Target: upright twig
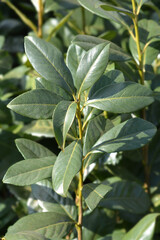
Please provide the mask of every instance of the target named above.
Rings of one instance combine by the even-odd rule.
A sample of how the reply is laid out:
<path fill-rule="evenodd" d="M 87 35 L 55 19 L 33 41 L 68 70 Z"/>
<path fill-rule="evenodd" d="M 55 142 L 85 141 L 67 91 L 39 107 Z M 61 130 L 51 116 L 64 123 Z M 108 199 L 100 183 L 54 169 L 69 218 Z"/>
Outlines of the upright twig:
<path fill-rule="evenodd" d="M 38 37 L 41 38 L 43 37 L 42 32 L 43 18 L 43 0 L 38 0 L 38 7 L 39 5 L 38 14 Z"/>
<path fill-rule="evenodd" d="M 82 18 L 82 24 L 83 34 L 86 34 L 86 21 L 85 10 L 82 6 L 81 8 Z"/>
<path fill-rule="evenodd" d="M 144 71 L 144 63 L 143 58 L 144 60 L 143 52 L 140 45 L 140 39 L 139 34 L 138 21 L 139 7 L 137 12 L 136 8 L 136 4 L 135 0 L 132 0 L 132 4 L 133 12 L 135 16 L 132 20 L 133 20 L 134 27 L 135 31 L 135 37 L 137 49 L 138 55 L 138 61 L 139 61 L 137 65 L 135 66 L 137 66 L 140 77 L 140 81 L 143 86 L 144 84 L 144 78 L 145 80 Z M 145 186 L 146 190 L 150 195 L 150 171 L 148 163 L 148 146 L 144 146 L 142 150 L 143 152 L 143 162 L 145 177 Z M 143 109 L 142 110 L 142 117 L 145 121 L 146 117 L 146 112 L 145 108 Z"/>
<path fill-rule="evenodd" d="M 25 15 L 16 7 L 9 1 L 7 0 L 2 0 L 0 1 L 8 5 L 8 7 L 12 9 L 20 18 L 25 24 L 29 27 L 37 34 L 37 28 L 31 20 Z"/>
<path fill-rule="evenodd" d="M 82 165 L 81 169 L 79 173 L 79 177 L 78 192 L 78 221 L 77 228 L 78 240 L 82 240 L 82 225 L 83 213 L 82 200 L 82 196 L 83 180 L 83 162 L 82 160 Z M 80 104 L 78 101 L 77 108 L 77 117 L 79 129 L 79 137 L 81 141 L 83 147 L 83 135 L 82 126 L 81 115 Z"/>

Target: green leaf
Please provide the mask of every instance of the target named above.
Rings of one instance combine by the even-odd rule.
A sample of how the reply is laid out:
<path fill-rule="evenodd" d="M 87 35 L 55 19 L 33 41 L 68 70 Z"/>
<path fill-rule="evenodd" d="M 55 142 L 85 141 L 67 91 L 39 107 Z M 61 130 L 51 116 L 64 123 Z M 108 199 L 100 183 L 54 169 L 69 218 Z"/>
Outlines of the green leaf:
<path fill-rule="evenodd" d="M 38 77 L 36 80 L 36 89 L 45 89 L 56 94 L 65 100 L 72 100 L 73 98 L 72 96 L 67 93 L 64 89 L 58 86 L 51 81 L 49 81 L 43 78 Z"/>
<path fill-rule="evenodd" d="M 111 112 L 116 113 L 127 113 L 131 112 L 136 111 L 150 104 L 155 100 L 152 96 L 152 91 L 144 86 L 141 85 L 137 83 L 129 82 L 123 82 L 125 83 L 120 83 L 108 85 L 97 90 L 89 99 L 85 104 L 85 106 L 91 106 L 102 110 Z"/>
<path fill-rule="evenodd" d="M 46 178 L 51 177 L 52 173 L 53 166 L 55 162 L 56 158 L 55 156 L 48 156 L 50 157 L 36 158 L 30 159 L 21 161 L 11 166 L 7 171 L 3 179 L 3 182 L 6 183 L 15 185 L 20 186 L 30 185 Z"/>
<path fill-rule="evenodd" d="M 100 183 L 102 184 L 89 183 L 91 184 L 85 184 L 83 187 L 82 193 L 86 203 L 89 208 L 89 209 L 94 210 L 98 204 L 104 197 L 112 188 L 106 184 Z"/>
<path fill-rule="evenodd" d="M 124 76 L 122 72 L 118 70 L 112 70 L 108 72 L 107 72 L 94 84 L 89 93 L 89 98 L 93 96 L 94 94 L 95 93 L 101 89 L 115 83 L 120 83 L 125 81 Z"/>
<path fill-rule="evenodd" d="M 160 49 L 159 44 L 160 44 L 159 40 L 160 34 L 160 28 L 159 24 L 155 21 L 146 19 L 143 19 L 138 22 L 139 31 L 140 45 L 140 46 L 143 51 L 143 55 L 145 64 L 152 64 L 152 63 L 155 59 L 159 53 Z M 130 50 L 131 52 L 134 59 L 135 59 L 137 63 L 139 62 L 137 49 L 136 44 L 132 38 L 131 36 L 129 42 Z"/>
<path fill-rule="evenodd" d="M 111 129 L 106 133 L 99 138 L 99 139 L 94 145 L 91 150 L 91 152 L 96 152 L 94 153 L 101 152 L 105 152 L 109 153 L 114 152 L 129 150 L 131 150 L 142 147 L 144 145 L 149 142 L 156 132 L 156 127 L 151 123 L 142 119 L 138 118 L 132 118 L 116 126 Z"/>
<path fill-rule="evenodd" d="M 55 156 L 53 152 L 52 152 L 48 149 L 46 148 L 42 145 L 38 143 L 37 143 L 34 141 L 28 139 L 20 138 L 21 139 L 16 139 L 15 142 L 18 149 L 22 155 L 25 159 L 34 158 L 40 158 L 52 156 Z"/>
<path fill-rule="evenodd" d="M 66 63 L 72 74 L 73 80 L 75 80 L 76 72 L 79 65 L 80 61 L 85 54 L 87 52 L 84 49 L 74 44 L 71 44 L 69 47 L 67 52 Z"/>
<path fill-rule="evenodd" d="M 144 213 L 148 210 L 150 205 L 150 201 L 148 196 L 140 185 L 134 182 L 124 181 L 119 181 L 109 185 L 113 188 L 104 196 L 106 197 L 100 201 L 99 206 L 115 210 L 122 210 L 134 213 L 135 214 L 139 214 Z"/>
<path fill-rule="evenodd" d="M 49 81 L 53 81 L 51 82 L 59 86 L 72 95 L 74 91 L 74 87 L 72 77 L 69 71 L 64 62 L 61 52 L 51 44 L 41 39 L 34 37 L 26 37 L 25 40 L 25 51 L 31 63 L 37 72 L 43 77 Z"/>
<path fill-rule="evenodd" d="M 15 223 L 14 225 L 9 228 L 6 237 L 10 235 L 11 234 L 17 234 L 21 232 L 28 231 L 33 231 L 36 233 L 40 234 L 44 237 L 48 238 L 52 238 L 55 237 L 60 238 L 66 235 L 70 231 L 74 224 L 74 222 L 69 218 L 65 215 L 58 214 L 56 213 L 50 212 L 48 213 L 40 213 L 32 214 L 22 218 Z"/>
<path fill-rule="evenodd" d="M 77 209 L 75 205 L 75 203 L 70 193 L 68 193 L 66 198 L 64 198 L 53 191 L 52 184 L 49 180 L 42 180 L 42 181 L 32 185 L 32 193 L 34 197 L 34 198 L 38 200 L 38 203 L 45 213 L 46 212 L 52 212 L 61 214 L 69 216 L 71 219 L 76 220 L 77 216 Z"/>
<path fill-rule="evenodd" d="M 123 20 L 123 15 L 121 15 L 121 13 L 114 11 L 116 10 L 112 8 L 112 11 L 106 11 L 101 8 L 101 5 L 105 4 L 104 3 L 98 0 L 78 0 L 80 4 L 88 10 L 97 15 L 103 18 L 104 18 L 115 21 L 116 22 L 121 24 L 126 27 L 127 27 L 127 25 L 124 19 Z"/>
<path fill-rule="evenodd" d="M 81 168 L 82 156 L 82 150 L 81 146 L 80 141 L 74 141 L 68 146 L 64 149 L 64 152 L 60 152 L 60 153 L 57 158 L 53 168 L 52 176 L 53 188 L 57 193 L 63 196 L 67 196 L 67 192 L 72 180 L 77 173 L 80 169 Z"/>
<path fill-rule="evenodd" d="M 23 132 L 30 135 L 34 136 L 41 137 L 53 138 L 54 136 L 53 126 L 52 121 L 51 119 L 43 119 L 45 120 L 39 119 L 41 120 L 35 120 L 30 123 L 26 125 L 22 128 L 22 132 Z"/>
<path fill-rule="evenodd" d="M 107 236 L 105 235 L 114 231 L 113 230 L 115 229 L 115 218 L 113 215 L 109 216 L 107 214 L 104 210 L 96 208 L 95 210 L 90 213 L 85 215 L 83 219 L 83 232 L 82 232 L 84 240 L 96 240 L 101 237 L 103 236 Z"/>
<path fill-rule="evenodd" d="M 123 240 L 152 240 L 153 238 L 154 233 L 155 229 L 156 221 L 157 217 L 159 217 L 160 215 L 159 213 L 151 213 L 142 218 L 128 233 L 124 236 Z"/>
<path fill-rule="evenodd" d="M 123 8 L 117 7 L 113 5 L 105 3 L 106 4 L 102 5 L 104 4 L 100 5 L 101 8 L 108 12 L 109 11 L 110 12 L 111 11 L 115 11 L 119 13 L 123 13 L 131 17 L 132 19 L 134 16 L 133 12 L 132 12 L 128 10 Z"/>
<path fill-rule="evenodd" d="M 9 108 L 18 113 L 25 116 L 36 119 L 43 118 L 41 119 L 51 118 L 54 109 L 58 102 L 62 100 L 59 96 L 47 90 L 43 89 L 37 89 L 22 94 L 11 101 L 8 105 Z"/>
<path fill-rule="evenodd" d="M 5 240 L 47 240 L 46 238 L 38 233 L 30 231 L 22 231 L 24 232 L 20 232 L 12 234 L 8 234 L 5 236 Z"/>
<path fill-rule="evenodd" d="M 85 50 L 87 51 L 92 48 L 99 44 L 103 43 L 110 44 L 110 49 L 109 60 L 114 61 L 126 61 L 131 59 L 131 57 L 123 50 L 120 47 L 113 43 L 109 41 L 99 38 L 91 36 L 85 35 L 77 35 L 73 40 L 72 42 L 79 46 Z"/>
<path fill-rule="evenodd" d="M 94 118 L 95 119 L 90 120 L 88 124 L 85 132 L 84 143 L 83 152 L 84 156 L 89 152 L 92 147 L 103 134 L 114 126 L 110 120 L 108 119 L 104 119 L 106 118 L 100 115 Z"/>
<path fill-rule="evenodd" d="M 79 94 L 91 87 L 101 76 L 104 72 L 106 68 L 108 63 L 109 51 L 109 44 L 103 43 L 94 47 L 87 52 L 86 53 L 83 57 L 80 62 L 76 73 L 75 84 L 76 88 L 79 90 Z"/>
<path fill-rule="evenodd" d="M 77 105 L 76 102 L 62 101 L 56 106 L 53 116 L 53 125 L 55 136 L 56 139 L 60 147 L 64 148 L 65 144 L 66 137 L 69 130 L 74 120 L 76 112 Z"/>

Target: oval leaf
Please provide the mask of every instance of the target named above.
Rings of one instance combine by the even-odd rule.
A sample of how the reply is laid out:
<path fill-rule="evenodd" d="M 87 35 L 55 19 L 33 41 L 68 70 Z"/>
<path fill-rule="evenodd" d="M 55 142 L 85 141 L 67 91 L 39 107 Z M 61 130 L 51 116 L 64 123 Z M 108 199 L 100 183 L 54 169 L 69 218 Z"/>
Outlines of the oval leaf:
<path fill-rule="evenodd" d="M 123 240 L 152 240 L 153 238 L 154 233 L 155 229 L 156 221 L 157 217 L 160 216 L 160 214 L 158 213 L 152 213 L 147 215 L 138 222 L 124 237 Z"/>
<path fill-rule="evenodd" d="M 89 99 L 85 104 L 87 106 L 91 106 L 102 110 L 111 112 L 116 113 L 128 113 L 139 110 L 140 109 L 150 104 L 155 100 L 152 96 L 152 91 L 147 88 L 146 87 L 136 83 L 130 82 L 123 82 L 125 83 L 120 83 L 108 85 L 97 90 Z"/>
<path fill-rule="evenodd" d="M 15 185 L 20 186 L 30 185 L 46 178 L 51 177 L 52 173 L 53 166 L 56 159 L 56 157 L 54 156 L 49 156 L 51 157 L 46 157 L 35 159 L 36 158 L 32 159 L 24 160 L 17 163 L 10 167 L 6 173 L 3 179 L 3 182 L 6 183 Z"/>
<path fill-rule="evenodd" d="M 83 186 L 83 188 L 82 193 L 88 207 L 92 210 L 94 210 L 98 204 L 104 197 L 112 188 L 106 184 L 101 184 L 89 183 L 91 184 L 87 184 Z"/>
<path fill-rule="evenodd" d="M 72 42 L 79 46 L 85 50 L 87 51 L 92 48 L 99 44 L 103 43 L 110 44 L 110 49 L 109 60 L 114 61 L 126 61 L 131 59 L 131 55 L 130 57 L 125 51 L 115 44 L 107 40 L 106 40 L 96 37 L 85 35 L 77 35 L 73 40 Z"/>
<path fill-rule="evenodd" d="M 149 142 L 156 132 L 156 127 L 151 123 L 142 119 L 138 118 L 134 118 L 126 121 L 116 126 L 111 129 L 106 133 L 100 137 L 100 139 L 96 142 L 91 150 L 91 152 L 105 152 L 109 153 L 114 152 L 129 150 L 131 150 L 142 147 L 144 145 Z"/>
<path fill-rule="evenodd" d="M 121 24 L 125 26 L 126 28 L 127 26 L 127 25 L 123 18 L 119 12 L 115 11 L 115 9 L 112 9 L 112 11 L 106 11 L 101 8 L 101 5 L 104 4 L 102 1 L 96 0 L 78 0 L 80 4 L 88 10 L 95 14 L 99 16 L 107 19 L 112 20 Z"/>
<path fill-rule="evenodd" d="M 60 238 L 66 235 L 70 231 L 74 224 L 74 222 L 69 218 L 65 215 L 49 212 L 50 213 L 38 213 L 32 214 L 22 218 L 15 223 L 14 225 L 9 228 L 7 233 L 6 236 L 10 234 L 16 234 L 23 231 L 33 231 L 36 233 L 40 234 L 45 237 L 47 238 L 51 238 L 55 237 Z"/>
<path fill-rule="evenodd" d="M 77 104 L 74 102 L 65 101 L 61 101 L 56 107 L 54 112 L 53 119 L 53 125 L 55 136 L 56 139 L 60 147 L 64 148 L 65 144 L 66 137 L 69 130 L 74 120 L 76 112 Z"/>
<path fill-rule="evenodd" d="M 55 84 L 63 88 L 63 89 L 71 94 L 74 92 L 74 87 L 72 77 L 69 71 L 64 62 L 61 52 L 55 47 L 51 44 L 43 40 L 36 37 L 26 37 L 25 40 L 25 51 L 31 63 L 35 69 L 41 76 L 50 81 L 52 80 Z"/>
<path fill-rule="evenodd" d="M 82 48 L 74 44 L 71 44 L 69 48 L 68 48 L 66 60 L 67 65 L 71 72 L 73 77 L 73 80 L 75 80 L 76 72 L 80 62 L 83 56 L 85 55 L 86 51 Z"/>
<path fill-rule="evenodd" d="M 25 159 L 34 158 L 41 158 L 51 156 L 55 156 L 53 152 L 52 152 L 48 149 L 46 148 L 42 145 L 34 141 L 28 139 L 20 138 L 21 139 L 16 139 L 15 142 L 18 149 L 22 155 Z"/>
<path fill-rule="evenodd" d="M 38 203 L 45 213 L 46 212 L 53 212 L 58 213 L 69 216 L 70 218 L 76 220 L 77 216 L 77 209 L 75 205 L 75 203 L 70 193 L 68 193 L 66 198 L 64 198 L 56 193 L 57 192 L 53 191 L 52 184 L 49 180 L 42 180 L 42 181 L 32 185 L 32 193 L 34 197 L 34 198 L 38 200 Z"/>
<path fill-rule="evenodd" d="M 53 111 L 56 106 L 58 102 L 62 100 L 62 98 L 55 94 L 47 90 L 43 89 L 36 89 L 22 94 L 11 101 L 8 105 L 9 108 L 18 113 L 24 116 L 25 116 L 36 119 L 42 118 L 43 119 L 51 118 Z"/>
<path fill-rule="evenodd" d="M 83 57 L 80 62 L 76 73 L 75 84 L 76 88 L 79 90 L 79 94 L 84 91 L 91 87 L 101 76 L 104 72 L 106 68 L 108 63 L 109 53 L 109 44 L 103 43 L 102 43 L 98 45 L 89 50 Z"/>
<path fill-rule="evenodd" d="M 53 169 L 52 175 L 53 189 L 59 194 L 63 196 L 67 196 L 67 192 L 72 180 L 79 170 L 80 170 L 82 162 L 82 150 L 81 146 L 80 141 L 74 141 L 68 146 L 64 149 L 64 152 L 60 152 L 60 153 L 57 158 Z"/>
<path fill-rule="evenodd" d="M 140 214 L 145 212 L 149 209 L 150 203 L 150 201 L 148 196 L 140 185 L 134 182 L 124 181 L 119 181 L 109 185 L 113 188 L 104 196 L 106 197 L 100 201 L 99 206 L 104 207 L 115 210 L 122 210 L 134 213 L 135 214 Z"/>
<path fill-rule="evenodd" d="M 5 240 L 47 240 L 46 238 L 38 233 L 30 231 L 22 231 L 24 232 L 20 232 L 13 234 L 8 234 L 5 236 Z"/>

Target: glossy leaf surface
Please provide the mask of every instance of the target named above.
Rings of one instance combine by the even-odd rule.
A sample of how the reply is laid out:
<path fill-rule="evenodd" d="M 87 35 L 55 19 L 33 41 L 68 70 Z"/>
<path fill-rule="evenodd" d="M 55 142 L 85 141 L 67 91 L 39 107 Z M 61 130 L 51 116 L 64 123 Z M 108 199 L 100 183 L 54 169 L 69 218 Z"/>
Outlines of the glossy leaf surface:
<path fill-rule="evenodd" d="M 61 101 L 56 107 L 54 112 L 53 119 L 53 126 L 56 140 L 57 140 L 58 145 L 64 148 L 66 137 L 69 130 L 74 120 L 76 112 L 77 104 L 74 102 L 65 101 Z"/>
<path fill-rule="evenodd" d="M 57 103 L 62 100 L 62 98 L 55 94 L 47 90 L 41 89 L 36 89 L 22 94 L 11 101 L 8 105 L 9 108 L 18 113 L 24 116 L 31 117 L 29 118 L 40 119 L 38 118 L 44 119 L 51 118 L 53 111 L 56 106 Z"/>
<path fill-rule="evenodd" d="M 76 87 L 80 93 L 89 88 L 98 80 L 105 70 L 107 66 L 109 54 L 109 45 L 105 43 L 102 43 L 89 50 L 83 57 L 80 62 L 76 73 L 75 83 Z"/>
<path fill-rule="evenodd" d="M 41 76 L 50 81 L 53 79 L 53 85 L 54 83 L 57 85 L 61 87 L 66 91 L 72 94 L 74 90 L 73 82 L 72 77 L 68 69 L 65 64 L 61 53 L 59 50 L 49 43 L 45 42 L 45 41 L 35 37 L 26 37 L 25 40 L 25 50 L 28 57 L 31 63 L 35 69 Z"/>
<path fill-rule="evenodd" d="M 75 80 L 76 72 L 80 62 L 83 56 L 85 55 L 86 51 L 82 48 L 74 44 L 71 44 L 69 48 L 68 48 L 66 60 L 67 65 L 71 72 L 73 77 L 73 80 Z"/>
<path fill-rule="evenodd" d="M 34 141 L 28 139 L 20 138 L 21 139 L 16 139 L 16 145 L 18 149 L 22 155 L 25 159 L 34 158 L 42 158 L 44 157 L 55 156 L 53 152 L 52 152 L 48 149 L 46 148 L 42 145 L 38 143 L 37 143 Z"/>
<path fill-rule="evenodd" d="M 53 166 L 56 159 L 56 157 L 54 156 L 49 156 L 51 157 L 46 157 L 35 159 L 30 159 L 21 161 L 15 164 L 9 168 L 3 179 L 3 182 L 19 186 L 23 186 L 32 184 L 37 182 L 41 180 L 46 178 L 51 177 L 52 173 Z"/>
<path fill-rule="evenodd" d="M 160 217 L 160 214 L 158 213 L 152 213 L 147 215 L 138 222 L 124 237 L 123 240 L 152 240 L 153 238 L 154 233 L 155 229 L 156 220 L 159 215 Z"/>
<path fill-rule="evenodd" d="M 103 199 L 107 192 L 109 192 L 111 189 L 111 187 L 106 184 L 97 184 L 92 183 L 88 184 L 85 184 L 83 187 L 82 193 L 86 203 L 89 208 L 89 209 L 94 210 L 100 201 Z"/>
<path fill-rule="evenodd" d="M 5 236 L 5 240 L 47 240 L 45 237 L 38 233 L 30 231 L 22 231 L 24 232 L 20 232 L 13 234 L 8 234 Z"/>
<path fill-rule="evenodd" d="M 55 214 L 57 213 L 69 216 L 72 219 L 76 220 L 77 214 L 77 210 L 73 199 L 71 195 L 68 193 L 66 198 L 64 198 L 56 193 L 57 192 L 53 191 L 52 184 L 49 180 L 42 180 L 42 181 L 32 185 L 32 191 L 33 195 L 38 201 L 39 206 L 41 207 L 44 212 L 54 212 Z"/>
<path fill-rule="evenodd" d="M 52 174 L 53 189 L 59 194 L 63 196 L 67 196 L 67 192 L 72 180 L 77 173 L 80 169 L 81 168 L 82 154 L 82 150 L 81 145 L 79 141 L 74 141 L 68 146 L 64 149 L 64 152 L 60 152 L 60 153 L 57 158 L 55 163 L 54 166 Z"/>
<path fill-rule="evenodd" d="M 50 212 L 51 213 L 40 213 L 32 214 L 22 218 L 18 221 L 11 227 L 10 227 L 6 236 L 10 234 L 16 234 L 22 231 L 33 231 L 47 238 L 50 238 L 55 237 L 60 238 L 67 234 L 73 226 L 74 222 L 69 218 L 67 216 Z"/>
<path fill-rule="evenodd" d="M 101 5 L 105 4 L 104 3 L 98 0 L 78 0 L 80 4 L 88 10 L 101 17 L 112 20 L 116 22 L 120 23 L 126 27 L 127 27 L 127 25 L 123 19 L 123 18 L 120 13 L 115 11 L 116 6 L 112 8 L 112 11 L 106 11 L 101 8 Z"/>
<path fill-rule="evenodd" d="M 136 111 L 150 104 L 155 100 L 152 96 L 152 91 L 147 88 L 146 87 L 136 83 L 130 82 L 123 82 L 125 83 L 120 83 L 108 85 L 97 90 L 89 99 L 85 104 L 86 106 L 90 106 L 103 110 L 115 113 L 127 113 L 131 112 Z"/>
<path fill-rule="evenodd" d="M 148 210 L 150 205 L 150 201 L 148 195 L 147 195 L 142 187 L 136 183 L 127 181 L 119 181 L 109 185 L 113 188 L 105 195 L 105 199 L 101 199 L 103 200 L 99 203 L 99 206 L 104 207 L 115 210 L 123 210 L 137 214 L 144 213 Z"/>
<path fill-rule="evenodd" d="M 67 100 L 72 100 L 72 96 L 69 94 L 62 88 L 55 84 L 51 81 L 49 81 L 43 78 L 39 77 L 36 80 L 36 89 L 45 89 L 54 93 L 62 98 L 62 99 Z"/>
<path fill-rule="evenodd" d="M 125 81 L 124 76 L 122 72 L 118 70 L 112 70 L 108 72 L 107 72 L 94 84 L 89 93 L 89 98 L 91 98 L 94 94 L 95 93 L 101 89 L 115 83 L 115 84 L 117 83 L 121 83 Z"/>
<path fill-rule="evenodd" d="M 102 116 L 101 115 L 94 118 L 95 119 L 90 120 L 87 126 L 84 139 L 84 143 L 83 152 L 84 156 L 90 151 L 92 147 L 104 133 L 105 132 L 112 128 L 113 126 L 112 122 L 108 119 L 106 119 Z"/>
<path fill-rule="evenodd" d="M 111 129 L 106 133 L 100 137 L 100 139 L 96 142 L 91 150 L 91 152 L 107 152 L 107 153 L 120 151 L 136 149 L 141 147 L 151 140 L 151 138 L 155 135 L 156 131 L 156 127 L 151 123 L 142 119 L 138 118 L 132 118 L 116 126 Z"/>
<path fill-rule="evenodd" d="M 73 42 L 82 48 L 87 51 L 97 45 L 103 43 L 110 44 L 110 49 L 109 60 L 114 61 L 126 61 L 132 58 L 123 50 L 120 47 L 113 43 L 107 40 L 106 40 L 96 37 L 85 35 L 77 35 L 73 40 Z"/>

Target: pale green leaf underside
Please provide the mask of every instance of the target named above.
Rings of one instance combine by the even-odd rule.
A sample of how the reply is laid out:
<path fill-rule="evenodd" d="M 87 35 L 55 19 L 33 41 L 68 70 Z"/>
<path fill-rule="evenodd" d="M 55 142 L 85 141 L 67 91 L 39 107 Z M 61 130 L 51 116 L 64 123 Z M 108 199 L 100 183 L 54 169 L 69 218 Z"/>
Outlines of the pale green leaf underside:
<path fill-rule="evenodd" d="M 25 160 L 19 162 L 11 166 L 6 173 L 3 179 L 3 182 L 19 186 L 23 186 L 32 184 L 37 182 L 41 180 L 46 178 L 51 177 L 52 173 L 53 166 L 56 159 L 56 156 L 51 156 L 49 157 L 37 158 Z"/>
<path fill-rule="evenodd" d="M 81 168 L 82 154 L 82 150 L 81 146 L 80 141 L 74 141 L 68 146 L 64 149 L 64 152 L 60 152 L 60 153 L 57 158 L 53 168 L 52 176 L 53 188 L 57 193 L 63 196 L 66 196 L 68 189 L 72 180 L 77 173 L 80 169 Z"/>

